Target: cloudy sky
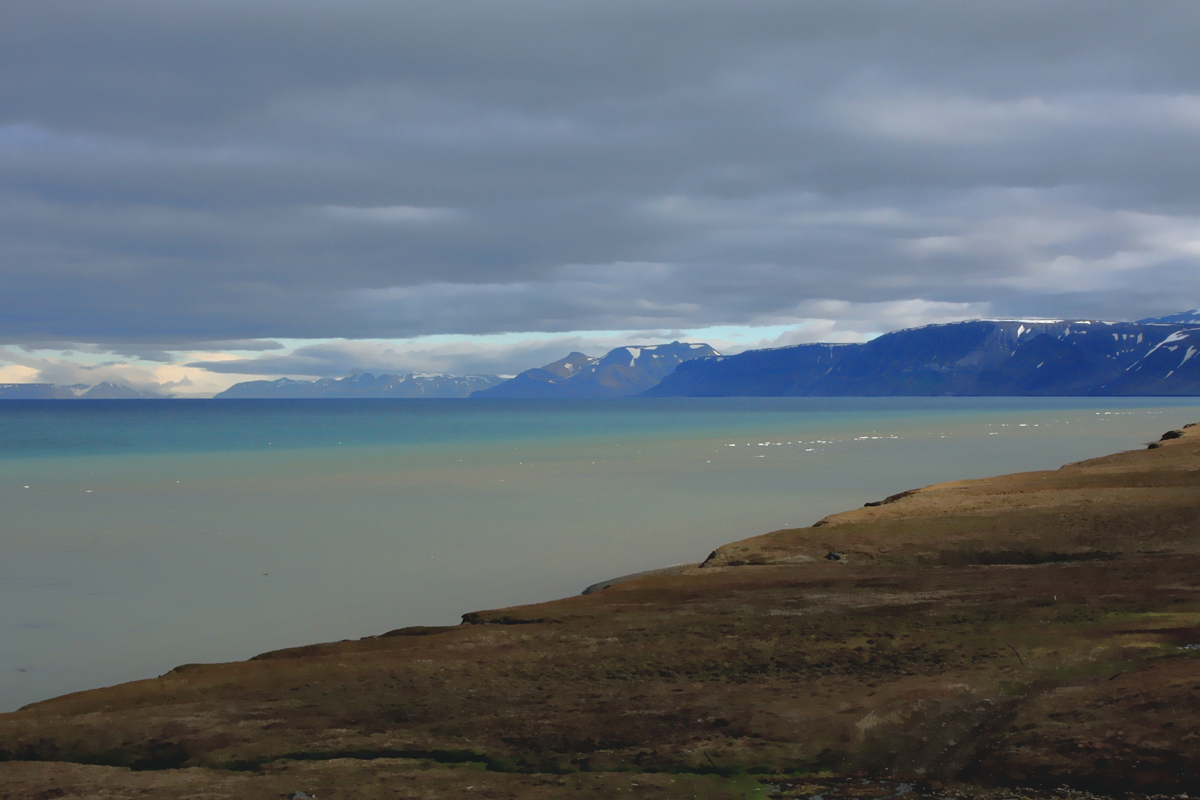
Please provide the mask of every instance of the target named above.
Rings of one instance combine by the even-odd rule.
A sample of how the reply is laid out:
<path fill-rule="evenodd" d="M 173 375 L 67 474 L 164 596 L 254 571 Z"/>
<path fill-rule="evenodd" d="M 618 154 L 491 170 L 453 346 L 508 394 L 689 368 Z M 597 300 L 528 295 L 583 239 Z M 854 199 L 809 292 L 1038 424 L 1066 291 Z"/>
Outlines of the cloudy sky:
<path fill-rule="evenodd" d="M 340 377 L 355 369 L 511 373 L 580 350 L 596 355 L 615 345 L 692 338 L 726 350 L 818 340 L 858 341 L 897 327 L 983 316 L 1136 319 L 1200 306 L 1200 4 L 1193 2 L 960 2 L 514 0 L 73 2 L 6 0 L 0 44 L 0 381 L 119 382 L 181 394 L 203 394 L 255 377 Z"/>

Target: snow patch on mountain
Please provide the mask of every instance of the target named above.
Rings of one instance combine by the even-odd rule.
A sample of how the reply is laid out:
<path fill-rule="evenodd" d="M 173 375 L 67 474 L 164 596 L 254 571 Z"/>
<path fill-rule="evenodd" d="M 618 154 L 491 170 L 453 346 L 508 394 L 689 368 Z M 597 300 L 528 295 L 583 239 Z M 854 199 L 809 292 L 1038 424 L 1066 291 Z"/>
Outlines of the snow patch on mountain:
<path fill-rule="evenodd" d="M 471 394 L 476 398 L 611 398 L 632 396 L 655 386 L 681 363 L 699 358 L 718 357 L 718 352 L 706 344 L 673 342 L 669 344 L 617 347 L 599 358 L 573 352 L 559 361 L 529 370 L 498 386 Z"/>

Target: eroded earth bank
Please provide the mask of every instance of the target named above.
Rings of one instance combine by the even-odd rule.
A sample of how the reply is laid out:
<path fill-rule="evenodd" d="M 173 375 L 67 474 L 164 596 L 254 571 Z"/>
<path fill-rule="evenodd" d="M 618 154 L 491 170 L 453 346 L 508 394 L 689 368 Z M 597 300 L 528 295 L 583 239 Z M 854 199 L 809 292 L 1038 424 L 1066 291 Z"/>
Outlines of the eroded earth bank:
<path fill-rule="evenodd" d="M 1189 427 L 1148 448 L 1038 472 L 928 487 L 823 520 L 811 528 L 786 530 L 727 545 L 697 567 L 620 582 L 586 596 L 467 614 L 459 627 L 402 629 L 371 638 L 274 652 L 240 663 L 182 666 L 159 678 L 65 696 L 0 715 L 0 798 L 272 798 L 561 797 L 982 797 L 1182 794 L 1200 791 L 1200 430 Z"/>

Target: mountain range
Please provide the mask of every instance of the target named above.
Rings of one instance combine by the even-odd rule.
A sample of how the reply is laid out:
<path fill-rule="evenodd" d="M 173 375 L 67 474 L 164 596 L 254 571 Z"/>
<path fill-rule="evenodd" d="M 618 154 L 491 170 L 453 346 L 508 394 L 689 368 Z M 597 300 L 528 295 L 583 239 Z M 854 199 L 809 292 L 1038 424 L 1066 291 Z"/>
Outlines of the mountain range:
<path fill-rule="evenodd" d="M 719 353 L 706 344 L 676 342 L 668 344 L 636 347 L 630 346 L 615 348 L 602 357 L 590 357 L 574 351 L 565 358 L 542 367 L 528 370 L 494 387 L 474 392 L 471 398 L 614 398 L 632 396 L 653 388 L 680 365 L 694 359 L 720 357 Z"/>
<path fill-rule="evenodd" d="M 478 375 L 456 376 L 438 373 L 375 374 L 364 372 L 341 379 L 321 379 L 313 381 L 299 381 L 283 378 L 273 381 L 260 380 L 239 383 L 216 395 L 214 399 L 325 398 L 466 398 L 473 392 L 500 384 L 506 379 L 493 375 Z"/>
<path fill-rule="evenodd" d="M 1073 396 L 1200 395 L 1200 323 L 1155 320 L 1132 323 L 1074 320 L 981 320 L 928 326 L 889 333 L 863 344 L 807 344 L 698 359 L 682 364 L 661 382 L 642 394 L 651 397 L 716 396 Z"/>
<path fill-rule="evenodd" d="M 164 399 L 163 395 L 140 391 L 126 386 L 105 381 L 93 386 L 79 384 L 60 386 L 50 383 L 16 383 L 0 384 L 0 400 L 42 400 L 83 399 L 87 400 L 104 399 Z"/>
<path fill-rule="evenodd" d="M 507 379 L 496 375 L 455 376 L 439 373 L 374 374 L 366 371 L 341 379 L 299 381 L 286 378 L 241 382 L 214 396 L 218 399 L 261 398 L 569 398 L 775 396 L 1200 396 L 1200 313 L 1200 309 L 1130 323 L 1083 320 L 975 320 L 894 331 L 862 344 L 813 343 L 723 355 L 704 343 L 681 343 L 617 347 L 599 358 L 574 351 L 565 358 Z M 0 384 L 0 399 L 145 399 L 163 396 L 107 382 L 96 385 Z"/>

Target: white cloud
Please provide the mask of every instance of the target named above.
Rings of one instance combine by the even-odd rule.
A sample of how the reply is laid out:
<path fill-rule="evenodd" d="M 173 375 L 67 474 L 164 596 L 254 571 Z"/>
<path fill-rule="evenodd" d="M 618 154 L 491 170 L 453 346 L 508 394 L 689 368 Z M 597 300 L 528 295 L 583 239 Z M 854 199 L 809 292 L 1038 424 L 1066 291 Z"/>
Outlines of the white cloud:
<path fill-rule="evenodd" d="M 831 126 L 852 136 L 937 145 L 997 145 L 1011 140 L 1076 135 L 1094 135 L 1096 131 L 1143 130 L 1158 135 L 1171 132 L 1194 133 L 1200 129 L 1200 95 L 1102 91 L 1048 93 L 1006 98 L 934 91 L 923 86 L 895 86 L 870 82 L 863 85 L 848 85 L 847 91 L 830 96 L 823 105 L 822 114 Z"/>
<path fill-rule="evenodd" d="M 825 114 L 834 126 L 852 135 L 935 144 L 981 144 L 998 142 L 1020 136 L 1034 135 L 1038 130 L 1069 124 L 1079 119 L 1077 109 L 1070 104 L 1041 97 L 1025 97 L 1012 100 L 994 100 L 963 95 L 936 95 L 917 88 L 897 90 L 882 90 L 839 96 L 826 103 Z"/>
<path fill-rule="evenodd" d="M 40 372 L 35 368 L 20 364 L 10 364 L 6 365 L 0 365 L 0 383 L 31 383 L 38 382 Z"/>
<path fill-rule="evenodd" d="M 225 389 L 242 378 L 185 366 L 182 362 L 203 358 L 212 361 L 237 360 L 245 355 L 236 353 L 178 351 L 157 356 L 171 359 L 171 364 L 117 357 L 109 347 L 75 342 L 70 350 L 26 350 L 15 348 L 0 348 L 0 382 L 74 384 L 94 385 L 106 381 L 149 392 L 179 396 L 207 397 Z"/>
<path fill-rule="evenodd" d="M 356 207 L 331 205 L 325 207 L 325 211 L 334 218 L 354 222 L 389 224 L 399 223 L 404 224 L 417 224 L 442 222 L 459 218 L 463 215 L 454 209 L 433 207 L 426 208 L 402 205 L 378 207 Z"/>
<path fill-rule="evenodd" d="M 225 375 L 198 368 L 188 367 L 182 364 L 170 364 L 155 367 L 150 372 L 151 380 L 157 391 L 177 397 L 209 397 L 228 388 L 239 381 L 238 376 Z M 225 354 L 189 354 L 181 354 L 181 360 L 201 355 L 211 358 L 215 356 L 219 359 Z"/>

